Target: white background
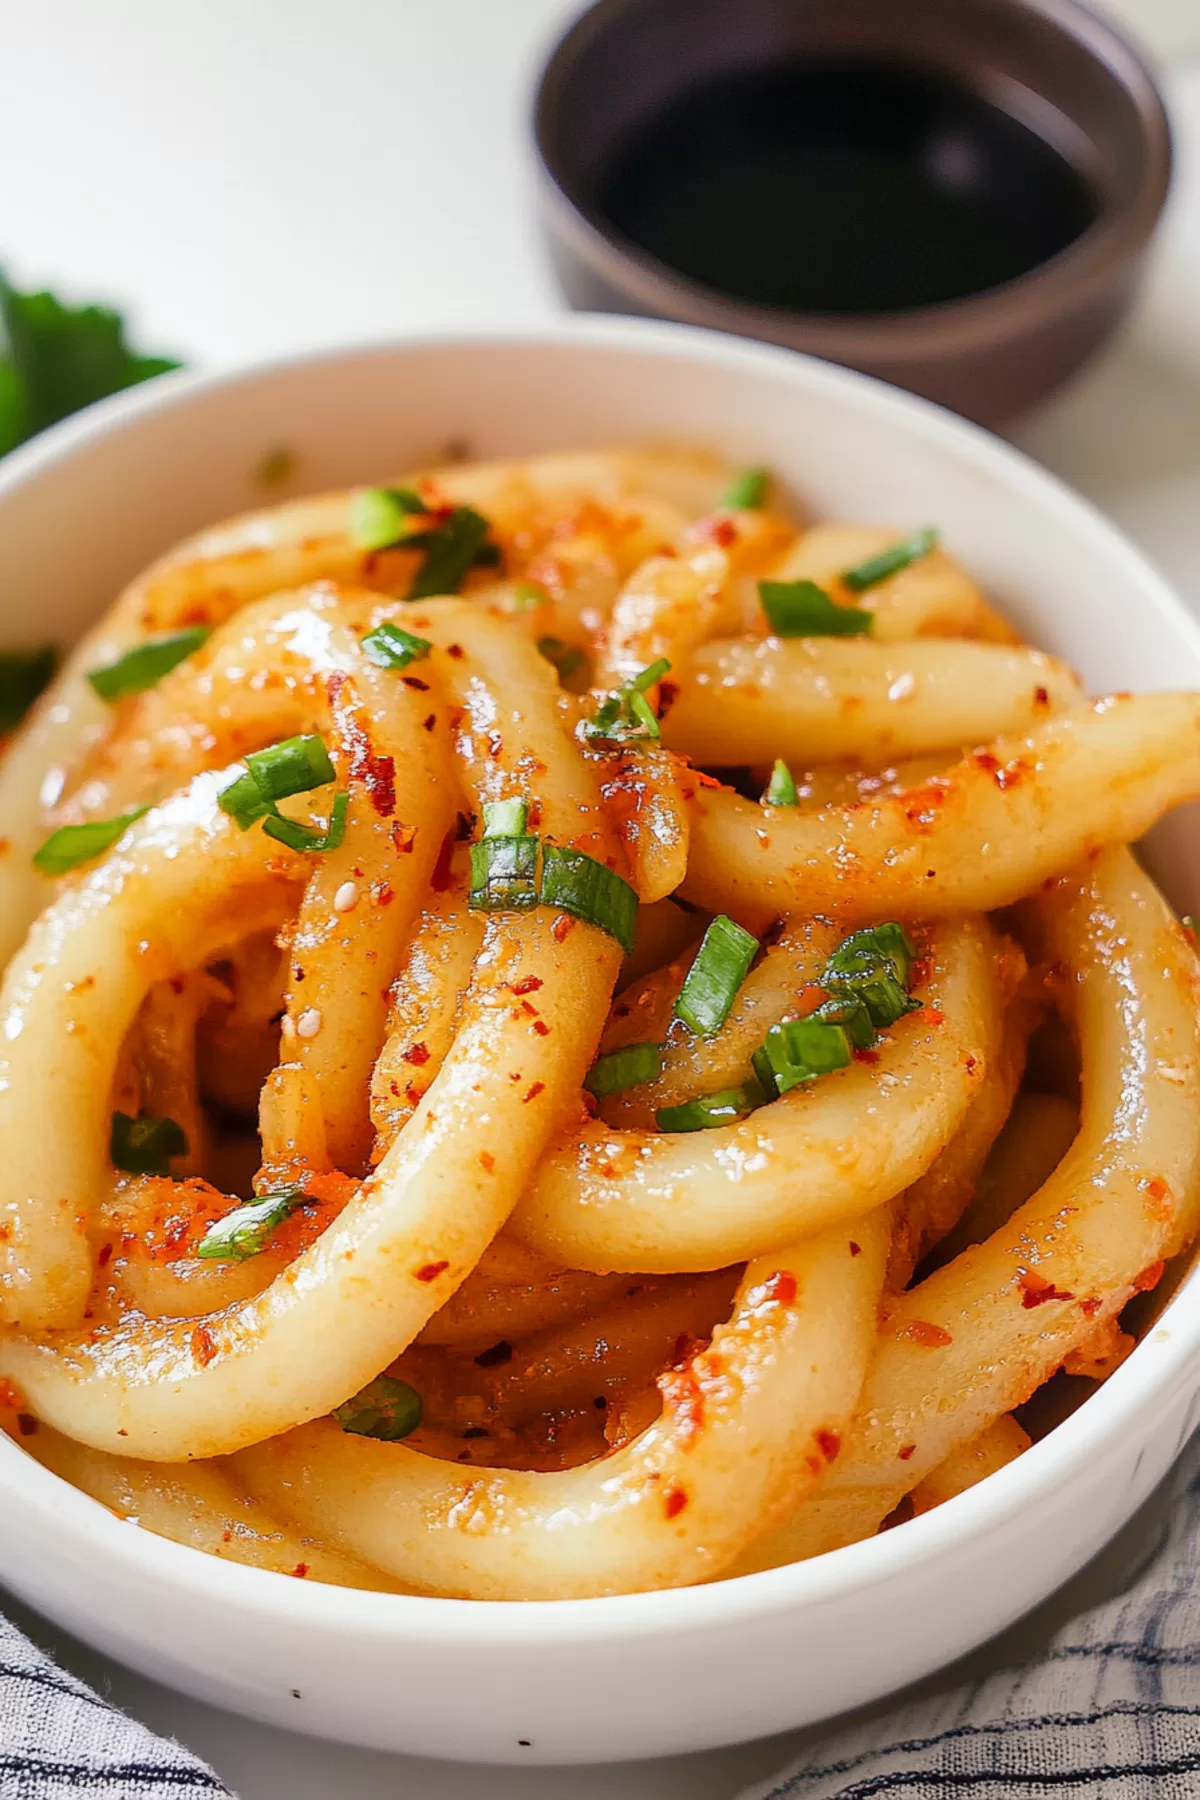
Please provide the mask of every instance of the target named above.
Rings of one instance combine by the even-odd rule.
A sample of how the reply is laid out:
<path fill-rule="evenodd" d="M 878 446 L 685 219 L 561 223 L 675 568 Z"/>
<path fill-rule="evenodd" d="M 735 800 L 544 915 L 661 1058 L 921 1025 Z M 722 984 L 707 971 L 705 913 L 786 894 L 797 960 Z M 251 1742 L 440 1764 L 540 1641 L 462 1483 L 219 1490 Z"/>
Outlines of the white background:
<path fill-rule="evenodd" d="M 535 73 L 575 0 L 19 0 L 0 1 L 0 261 L 18 284 L 47 284 L 75 298 L 108 298 L 129 310 L 140 346 L 208 365 L 443 325 L 517 323 L 548 316 L 558 305 L 534 227 L 526 113 Z M 1098 368 L 1013 435 L 1094 497 L 1141 539 L 1198 608 L 1200 593 L 1200 0 L 1126 0 L 1118 7 L 1162 54 L 1179 141 L 1180 174 L 1148 295 L 1126 337 Z M 130 1676 L 42 1629 L 41 1636 L 130 1710 L 199 1749 L 246 1800 L 376 1800 L 400 1794 L 416 1800 L 725 1800 L 785 1759 L 784 1742 L 618 1770 L 484 1771 L 338 1749 L 235 1720 Z M 1084 1591 L 1096 1593 L 1125 1553 L 1118 1549 Z"/>

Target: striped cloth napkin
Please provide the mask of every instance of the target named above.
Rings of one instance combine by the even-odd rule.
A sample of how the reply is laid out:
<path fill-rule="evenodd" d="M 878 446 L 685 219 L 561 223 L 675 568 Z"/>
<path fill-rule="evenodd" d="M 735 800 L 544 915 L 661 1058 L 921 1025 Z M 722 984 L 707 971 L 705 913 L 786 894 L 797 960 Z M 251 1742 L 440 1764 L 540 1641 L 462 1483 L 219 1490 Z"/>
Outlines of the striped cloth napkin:
<path fill-rule="evenodd" d="M 1198 1439 L 1172 1477 L 1170 1495 L 1135 1525 L 1136 1554 L 1114 1596 L 1071 1621 L 1030 1660 L 965 1684 L 943 1686 L 832 1734 L 810 1737 L 806 1753 L 788 1769 L 741 1797 L 745 1800 L 1074 1800 L 1200 1800 L 1200 1446 Z M 191 1753 L 126 1717 L 0 1619 L 0 1800 L 233 1800 L 217 1776 Z M 564 1771 L 564 1793 L 571 1791 L 570 1772 Z"/>

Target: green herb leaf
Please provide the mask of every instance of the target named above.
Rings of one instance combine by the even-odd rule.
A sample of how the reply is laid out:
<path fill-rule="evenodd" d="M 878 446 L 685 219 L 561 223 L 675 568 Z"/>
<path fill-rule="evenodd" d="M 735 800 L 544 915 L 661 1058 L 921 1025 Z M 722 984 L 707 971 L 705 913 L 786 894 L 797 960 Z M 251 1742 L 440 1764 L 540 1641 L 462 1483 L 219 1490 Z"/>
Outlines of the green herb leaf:
<path fill-rule="evenodd" d="M 429 655 L 432 645 L 430 641 L 409 633 L 391 622 L 384 622 L 362 638 L 361 647 L 365 655 L 379 666 L 400 671 Z"/>
<path fill-rule="evenodd" d="M 268 1194 L 236 1208 L 209 1226 L 196 1249 L 197 1258 L 237 1262 L 246 1260 L 262 1251 L 270 1237 L 296 1210 L 314 1199 L 300 1188 L 292 1187 Z"/>
<path fill-rule="evenodd" d="M 190 627 L 179 631 L 151 638 L 135 646 L 115 661 L 88 672 L 88 681 L 99 697 L 109 703 L 151 688 L 171 670 L 201 647 L 210 635 L 210 628 Z"/>
<path fill-rule="evenodd" d="M 781 1096 L 796 1086 L 849 1065 L 852 1048 L 847 1030 L 842 1024 L 812 1014 L 805 1018 L 776 1025 L 771 1028 L 762 1047 L 751 1057 L 755 1073 L 767 1093 Z"/>
<path fill-rule="evenodd" d="M 762 467 L 752 467 L 740 472 L 734 479 L 721 502 L 722 506 L 729 509 L 757 509 L 762 507 L 766 497 L 771 477 L 769 469 Z"/>
<path fill-rule="evenodd" d="M 273 812 L 263 819 L 264 833 L 295 851 L 303 853 L 322 853 L 338 849 L 344 841 L 348 806 L 348 794 L 340 790 L 334 796 L 328 825 L 324 832 Z"/>
<path fill-rule="evenodd" d="M 759 581 L 758 588 L 762 606 L 774 634 L 782 638 L 821 636 L 853 636 L 870 632 L 874 615 L 868 610 L 838 605 L 825 591 L 812 581 L 801 579 L 791 582 Z"/>
<path fill-rule="evenodd" d="M 821 977 L 821 985 L 835 995 L 848 995 L 863 1002 L 875 1027 L 886 1028 L 911 1011 L 918 1009 L 920 1003 L 909 996 L 908 988 L 914 949 L 902 926 L 894 920 L 854 932 L 841 943 L 831 956 Z"/>
<path fill-rule="evenodd" d="M 582 851 L 548 844 L 544 849 L 540 896 L 541 902 L 598 927 L 616 940 L 627 954 L 631 953 L 638 900 L 635 890 L 617 873 Z"/>
<path fill-rule="evenodd" d="M 471 567 L 479 562 L 495 564 L 499 559 L 498 547 L 486 543 L 489 521 L 470 506 L 455 507 L 444 522 L 412 533 L 405 541 L 405 548 L 424 548 L 427 553 L 406 597 L 409 601 L 439 595 L 455 593 Z"/>
<path fill-rule="evenodd" d="M 646 691 L 668 673 L 672 665 L 668 659 L 660 658 L 630 679 L 602 702 L 592 720 L 583 723 L 580 729 L 584 739 L 620 743 L 635 741 L 657 741 L 661 737 L 659 723 L 645 696 Z"/>
<path fill-rule="evenodd" d="M 45 840 L 33 857 L 34 865 L 44 874 L 51 876 L 61 875 L 103 854 L 119 841 L 132 824 L 149 810 L 148 805 L 127 810 L 109 819 L 61 827 Z"/>
<path fill-rule="evenodd" d="M 67 307 L 48 292 L 21 293 L 0 276 L 0 455 L 82 407 L 178 366 L 168 358 L 138 356 L 126 343 L 121 315 L 103 306 Z"/>
<path fill-rule="evenodd" d="M 864 562 L 844 572 L 841 578 L 845 586 L 855 593 L 863 592 L 883 581 L 931 552 L 939 543 L 939 533 L 936 528 L 926 527 L 911 534 Z"/>
<path fill-rule="evenodd" d="M 423 1411 L 421 1395 L 407 1383 L 382 1374 L 354 1397 L 335 1409 L 332 1415 L 344 1432 L 387 1441 L 396 1441 L 407 1437 L 420 1425 Z"/>
<path fill-rule="evenodd" d="M 169 1175 L 170 1159 L 188 1153 L 188 1140 L 181 1126 L 174 1119 L 143 1116 L 135 1118 L 118 1111 L 112 1114 L 110 1138 L 110 1156 L 114 1167 L 128 1173 L 140 1175 Z"/>
<path fill-rule="evenodd" d="M 653 1043 L 642 1043 L 622 1047 L 597 1058 L 584 1082 L 584 1087 L 598 1099 L 654 1080 L 662 1073 L 662 1047 Z"/>
<path fill-rule="evenodd" d="M 536 836 L 521 834 L 502 836 L 490 834 L 470 846 L 471 881 L 468 896 L 468 908 L 486 912 L 532 911 L 538 904 L 537 870 L 539 841 Z"/>
<path fill-rule="evenodd" d="M 721 1030 L 758 949 L 758 939 L 724 915 L 719 915 L 710 924 L 686 976 L 673 1011 L 693 1032 L 704 1037 L 713 1037 Z"/>
<path fill-rule="evenodd" d="M 58 651 L 53 645 L 47 645 L 28 652 L 12 652 L 0 654 L 0 733 L 14 730 L 53 677 L 58 663 Z"/>
<path fill-rule="evenodd" d="M 774 806 L 786 806 L 798 804 L 798 795 L 794 780 L 786 763 L 781 759 L 776 759 L 768 785 L 762 797 L 762 804 Z"/>
<path fill-rule="evenodd" d="M 734 1123 L 755 1110 L 762 1102 L 762 1096 L 756 1084 L 719 1091 L 709 1096 L 695 1098 L 676 1106 L 659 1109 L 655 1116 L 659 1129 L 664 1132 L 684 1132 L 717 1128 Z"/>
<path fill-rule="evenodd" d="M 416 528 L 412 523 L 413 516 L 422 517 L 429 511 L 426 503 L 414 490 L 377 487 L 360 490 L 351 498 L 349 532 L 355 544 L 369 552 L 393 547 L 407 539 Z"/>

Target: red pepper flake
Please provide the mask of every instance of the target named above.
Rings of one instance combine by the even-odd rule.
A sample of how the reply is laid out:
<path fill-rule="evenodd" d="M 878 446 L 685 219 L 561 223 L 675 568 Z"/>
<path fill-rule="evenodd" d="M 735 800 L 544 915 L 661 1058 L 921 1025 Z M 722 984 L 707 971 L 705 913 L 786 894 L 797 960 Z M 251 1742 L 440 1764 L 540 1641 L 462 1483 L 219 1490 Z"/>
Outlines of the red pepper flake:
<path fill-rule="evenodd" d="M 839 1453 L 841 1445 L 841 1438 L 837 1432 L 827 1429 L 820 1429 L 813 1435 L 822 1455 L 827 1463 L 832 1463 Z"/>
<path fill-rule="evenodd" d="M 206 1367 L 216 1355 L 216 1345 L 211 1333 L 207 1327 L 201 1324 L 196 1326 L 192 1332 L 190 1342 L 193 1355 L 201 1367 Z"/>
<path fill-rule="evenodd" d="M 545 1087 L 544 1083 L 540 1081 L 535 1081 L 530 1087 L 523 1097 L 522 1104 L 528 1104 L 544 1091 Z"/>
<path fill-rule="evenodd" d="M 385 879 L 371 884 L 369 891 L 375 904 L 380 907 L 385 907 L 393 902 L 395 896 L 394 891 L 389 883 Z"/>
<path fill-rule="evenodd" d="M 423 1098 L 426 1090 L 417 1088 L 414 1084 L 407 1084 L 404 1091 L 404 1097 L 407 1104 L 414 1108 L 418 1106 Z"/>
<path fill-rule="evenodd" d="M 293 1577 L 301 1579 L 307 1577 L 309 1570 L 309 1565 L 302 1562 L 296 1565 L 289 1573 Z"/>
<path fill-rule="evenodd" d="M 420 692 L 429 692 L 429 684 L 420 678 L 409 675 L 403 675 L 401 678 L 403 683 L 412 690 Z"/>
<path fill-rule="evenodd" d="M 668 1520 L 673 1520 L 684 1510 L 688 1503 L 688 1496 L 682 1489 L 673 1488 L 664 1496 L 664 1507 L 665 1515 Z"/>
<path fill-rule="evenodd" d="M 38 1421 L 31 1413 L 21 1412 L 17 1416 L 17 1424 L 20 1434 L 26 1437 L 34 1435 L 38 1432 Z"/>
<path fill-rule="evenodd" d="M 907 1461 L 913 1456 L 917 1447 L 915 1443 L 910 1443 L 901 1447 L 898 1452 L 899 1459 Z"/>
<path fill-rule="evenodd" d="M 463 647 L 457 643 L 453 643 L 447 646 L 446 651 L 447 655 L 456 660 L 461 660 L 465 653 Z"/>
<path fill-rule="evenodd" d="M 423 1283 L 431 1283 L 449 1267 L 448 1261 L 443 1260 L 424 1265 L 416 1271 L 416 1279 Z"/>
<path fill-rule="evenodd" d="M 1022 1290 L 1022 1304 L 1024 1308 L 1029 1309 L 1044 1303 L 1054 1301 L 1070 1301 L 1076 1297 L 1072 1292 L 1057 1289 L 1052 1282 L 1034 1270 L 1026 1270 L 1019 1275 L 1018 1284 Z"/>
<path fill-rule="evenodd" d="M 430 885 L 433 892 L 440 893 L 447 891 L 452 884 L 452 861 L 456 840 L 456 832 L 452 830 L 445 834 L 430 877 Z"/>
<path fill-rule="evenodd" d="M 473 1360 L 478 1367 L 485 1368 L 503 1365 L 511 1361 L 514 1353 L 512 1343 L 506 1340 L 500 1341 L 476 1355 Z"/>
<path fill-rule="evenodd" d="M 422 722 L 423 728 L 428 732 L 432 732 L 436 723 L 436 713 L 430 713 Z"/>
<path fill-rule="evenodd" d="M 665 718 L 676 701 L 680 692 L 679 684 L 669 679 L 663 679 L 659 685 L 658 701 L 656 709 L 656 715 L 660 722 Z"/>
<path fill-rule="evenodd" d="M 395 822 L 391 829 L 391 836 L 393 847 L 398 854 L 411 855 L 417 834 L 417 827 Z"/>
<path fill-rule="evenodd" d="M 873 1049 L 855 1048 L 853 1054 L 856 1061 L 867 1064 L 874 1064 L 880 1061 L 880 1052 Z"/>
<path fill-rule="evenodd" d="M 659 1375 L 657 1383 L 663 1395 L 664 1408 L 671 1416 L 683 1447 L 688 1448 L 703 1430 L 705 1405 L 704 1394 L 693 1363 L 687 1362 L 680 1368 L 673 1368 Z"/>
<path fill-rule="evenodd" d="M 1038 685 L 1034 691 L 1034 696 L 1035 704 L 1040 707 L 1047 707 L 1050 703 L 1050 698 L 1048 690 L 1045 686 Z"/>
<path fill-rule="evenodd" d="M 23 1409 L 26 1404 L 25 1396 L 16 1384 L 8 1378 L 2 1378 L 0 1382 L 0 1407 L 14 1410 Z"/>
<path fill-rule="evenodd" d="M 1103 1302 L 1100 1297 L 1086 1297 L 1080 1303 L 1080 1308 L 1084 1315 L 1089 1318 L 1094 1317 L 1101 1309 Z"/>
<path fill-rule="evenodd" d="M 790 1306 L 796 1300 L 797 1288 L 796 1276 L 790 1271 L 782 1270 L 777 1272 L 764 1283 L 760 1292 L 763 1298 L 775 1301 L 782 1306 Z"/>
<path fill-rule="evenodd" d="M 973 756 L 972 760 L 975 766 L 984 772 L 993 773 L 1000 768 L 999 759 L 989 752 L 983 751 L 976 751 Z"/>
<path fill-rule="evenodd" d="M 539 1018 L 534 1020 L 532 1029 L 540 1036 L 544 1037 L 550 1034 L 551 1027 L 543 1020 Z"/>
<path fill-rule="evenodd" d="M 854 1241 L 850 1241 L 849 1246 L 850 1253 L 852 1257 L 857 1257 L 862 1253 L 860 1245 Z"/>
<path fill-rule="evenodd" d="M 1146 1193 L 1152 1200 L 1159 1202 L 1167 1197 L 1169 1190 L 1165 1181 L 1156 1177 L 1147 1180 L 1142 1184 Z"/>
<path fill-rule="evenodd" d="M 456 812 L 455 825 L 455 834 L 457 841 L 462 842 L 468 841 L 472 838 L 477 822 L 476 814 L 472 811 L 464 811 L 460 810 Z"/>
<path fill-rule="evenodd" d="M 1146 1267 L 1136 1278 L 1133 1285 L 1134 1292 L 1142 1292 L 1149 1291 L 1155 1288 L 1161 1279 L 1165 1269 L 1165 1262 L 1160 1260 Z"/>
<path fill-rule="evenodd" d="M 920 1007 L 919 1016 L 924 1023 L 932 1027 L 940 1026 L 944 1022 L 945 1016 L 944 1012 L 937 1008 L 927 1005 Z"/>
<path fill-rule="evenodd" d="M 953 1342 L 952 1334 L 936 1324 L 925 1320 L 913 1320 L 900 1334 L 919 1346 L 926 1348 L 938 1348 L 947 1346 Z"/>
<path fill-rule="evenodd" d="M 544 985 L 543 979 L 532 975 L 528 975 L 510 985 L 510 991 L 517 996 L 523 996 L 538 990 Z"/>
<path fill-rule="evenodd" d="M 716 778 L 701 770 L 693 770 L 694 776 L 701 787 L 712 789 L 723 789 L 726 785 Z"/>
<path fill-rule="evenodd" d="M 495 1163 L 495 1159 L 491 1152 L 484 1151 L 479 1154 L 478 1160 L 485 1172 L 490 1173 L 494 1171 Z"/>
<path fill-rule="evenodd" d="M 403 1060 L 414 1066 L 422 1066 L 430 1060 L 430 1053 L 428 1047 L 423 1041 L 418 1041 L 403 1053 Z"/>
<path fill-rule="evenodd" d="M 575 925 L 575 920 L 568 914 L 559 914 L 554 921 L 551 930 L 551 934 L 557 943 L 562 944 Z"/>
<path fill-rule="evenodd" d="M 112 1255 L 113 1247 L 111 1243 L 106 1243 L 99 1248 L 97 1259 L 99 1267 L 105 1267 L 109 1261 Z"/>

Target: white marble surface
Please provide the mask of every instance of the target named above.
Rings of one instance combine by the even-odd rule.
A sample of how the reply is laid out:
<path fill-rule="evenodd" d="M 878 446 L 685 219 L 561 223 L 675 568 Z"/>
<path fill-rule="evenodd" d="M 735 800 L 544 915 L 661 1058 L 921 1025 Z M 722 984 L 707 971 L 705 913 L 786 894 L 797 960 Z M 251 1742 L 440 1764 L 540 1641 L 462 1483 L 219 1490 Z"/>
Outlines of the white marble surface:
<path fill-rule="evenodd" d="M 22 9 L 10 1 L 0 8 L 0 252 L 12 277 L 126 304 L 146 345 L 209 364 L 441 325 L 530 321 L 558 306 L 532 225 L 525 113 L 534 70 L 575 0 L 170 0 L 45 0 Z M 1179 138 L 1180 176 L 1148 294 L 1124 340 L 1078 384 L 1014 434 L 1022 444 L 1094 498 L 1143 542 L 1200 611 L 1200 0 L 1125 0 L 1117 7 L 1168 60 L 1168 88 Z M 399 1794 L 419 1800 L 724 1800 L 786 1759 L 788 1740 L 658 1763 L 565 1771 L 481 1770 L 323 1745 L 221 1714 L 134 1677 L 35 1623 L 39 1635 L 129 1710 L 205 1754 L 245 1800 L 379 1800 Z M 1144 1515 L 1097 1567 L 988 1655 L 1020 1655 L 1061 1613 L 1108 1588 L 1153 1526 Z"/>

